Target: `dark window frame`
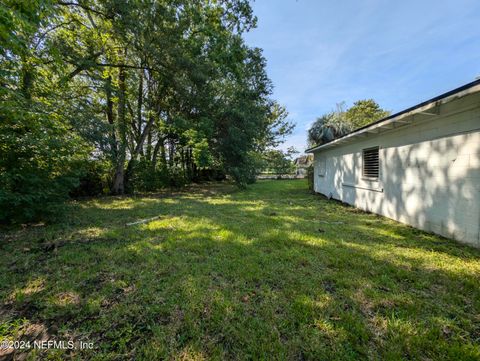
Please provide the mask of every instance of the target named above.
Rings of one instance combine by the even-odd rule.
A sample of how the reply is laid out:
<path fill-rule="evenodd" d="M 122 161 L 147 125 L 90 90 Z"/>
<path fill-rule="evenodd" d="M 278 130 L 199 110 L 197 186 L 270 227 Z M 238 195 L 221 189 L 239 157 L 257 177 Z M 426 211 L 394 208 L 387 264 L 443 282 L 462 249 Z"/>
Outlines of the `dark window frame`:
<path fill-rule="evenodd" d="M 374 147 L 370 147 L 362 150 L 362 177 L 369 180 L 379 180 L 380 170 L 380 160 L 379 145 Z"/>

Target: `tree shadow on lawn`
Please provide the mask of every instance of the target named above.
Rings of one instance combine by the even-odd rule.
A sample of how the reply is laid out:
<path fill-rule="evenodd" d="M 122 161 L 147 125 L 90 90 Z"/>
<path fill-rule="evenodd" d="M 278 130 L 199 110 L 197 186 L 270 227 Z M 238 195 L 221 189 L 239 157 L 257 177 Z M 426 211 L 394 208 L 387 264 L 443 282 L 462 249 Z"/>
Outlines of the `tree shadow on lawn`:
<path fill-rule="evenodd" d="M 402 225 L 309 195 L 303 190 L 292 189 L 290 199 L 250 199 L 250 194 L 203 198 L 186 196 L 167 201 L 145 201 L 130 208 L 111 209 L 92 206 L 99 219 L 115 218 L 98 232 L 99 242 L 65 244 L 54 253 L 34 253 L 0 290 L 7 299 L 4 306 L 14 318 L 27 317 L 31 322 L 45 324 L 54 336 L 90 339 L 105 358 L 236 358 L 323 359 L 394 358 L 475 359 L 479 354 L 478 342 L 480 331 L 479 251 L 421 232 L 414 232 Z M 165 218 L 133 227 L 119 226 L 132 218 L 153 216 L 161 212 L 166 214 Z M 93 358 L 93 352 L 81 351 L 81 358 Z"/>

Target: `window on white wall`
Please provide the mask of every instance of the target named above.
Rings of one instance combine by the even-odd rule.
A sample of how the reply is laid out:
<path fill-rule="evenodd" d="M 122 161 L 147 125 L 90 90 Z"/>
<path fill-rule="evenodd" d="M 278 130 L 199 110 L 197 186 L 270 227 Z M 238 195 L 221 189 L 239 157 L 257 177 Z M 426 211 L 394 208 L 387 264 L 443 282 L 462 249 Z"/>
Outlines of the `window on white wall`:
<path fill-rule="evenodd" d="M 317 163 L 318 170 L 318 174 L 320 177 L 324 177 L 325 176 L 326 166 L 326 159 L 324 158 L 320 158 Z"/>
<path fill-rule="evenodd" d="M 363 149 L 362 156 L 362 171 L 363 177 L 371 179 L 378 179 L 379 175 L 379 146 L 370 148 Z"/>

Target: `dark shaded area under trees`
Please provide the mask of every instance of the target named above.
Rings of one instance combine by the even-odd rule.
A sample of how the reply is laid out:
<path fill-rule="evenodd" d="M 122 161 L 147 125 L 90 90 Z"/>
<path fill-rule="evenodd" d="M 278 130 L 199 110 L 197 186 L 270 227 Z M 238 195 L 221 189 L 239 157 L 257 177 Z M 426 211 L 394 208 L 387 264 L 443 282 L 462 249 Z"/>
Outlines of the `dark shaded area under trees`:
<path fill-rule="evenodd" d="M 230 0 L 215 2 L 200 2 L 191 0 L 130 2 L 114 0 L 68 1 L 36 0 L 25 2 L 6 0 L 0 4 L 0 214 L 0 222 L 37 220 L 56 213 L 69 196 L 97 195 L 105 193 L 120 194 L 154 190 L 167 186 L 180 186 L 189 182 L 207 179 L 222 179 L 228 174 L 241 188 L 254 181 L 260 154 L 275 146 L 292 128 L 284 108 L 271 99 L 272 85 L 267 76 L 261 49 L 248 47 L 241 35 L 256 25 L 248 0 Z"/>

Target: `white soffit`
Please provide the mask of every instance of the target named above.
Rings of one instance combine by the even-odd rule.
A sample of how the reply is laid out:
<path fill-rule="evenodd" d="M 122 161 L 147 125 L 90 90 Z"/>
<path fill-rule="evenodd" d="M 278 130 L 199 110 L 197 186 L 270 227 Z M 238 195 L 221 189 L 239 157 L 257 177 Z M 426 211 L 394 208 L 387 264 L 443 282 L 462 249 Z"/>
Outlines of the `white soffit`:
<path fill-rule="evenodd" d="M 366 137 L 370 134 L 379 134 L 391 130 L 400 128 L 413 122 L 414 115 L 424 115 L 428 117 L 432 117 L 439 115 L 439 111 L 440 105 L 445 104 L 451 101 L 480 91 L 480 81 L 475 81 L 425 102 L 406 110 L 393 115 L 352 132 L 342 137 L 329 142 L 306 150 L 307 153 L 312 153 L 320 149 L 324 149 L 351 142 L 362 137 Z"/>

